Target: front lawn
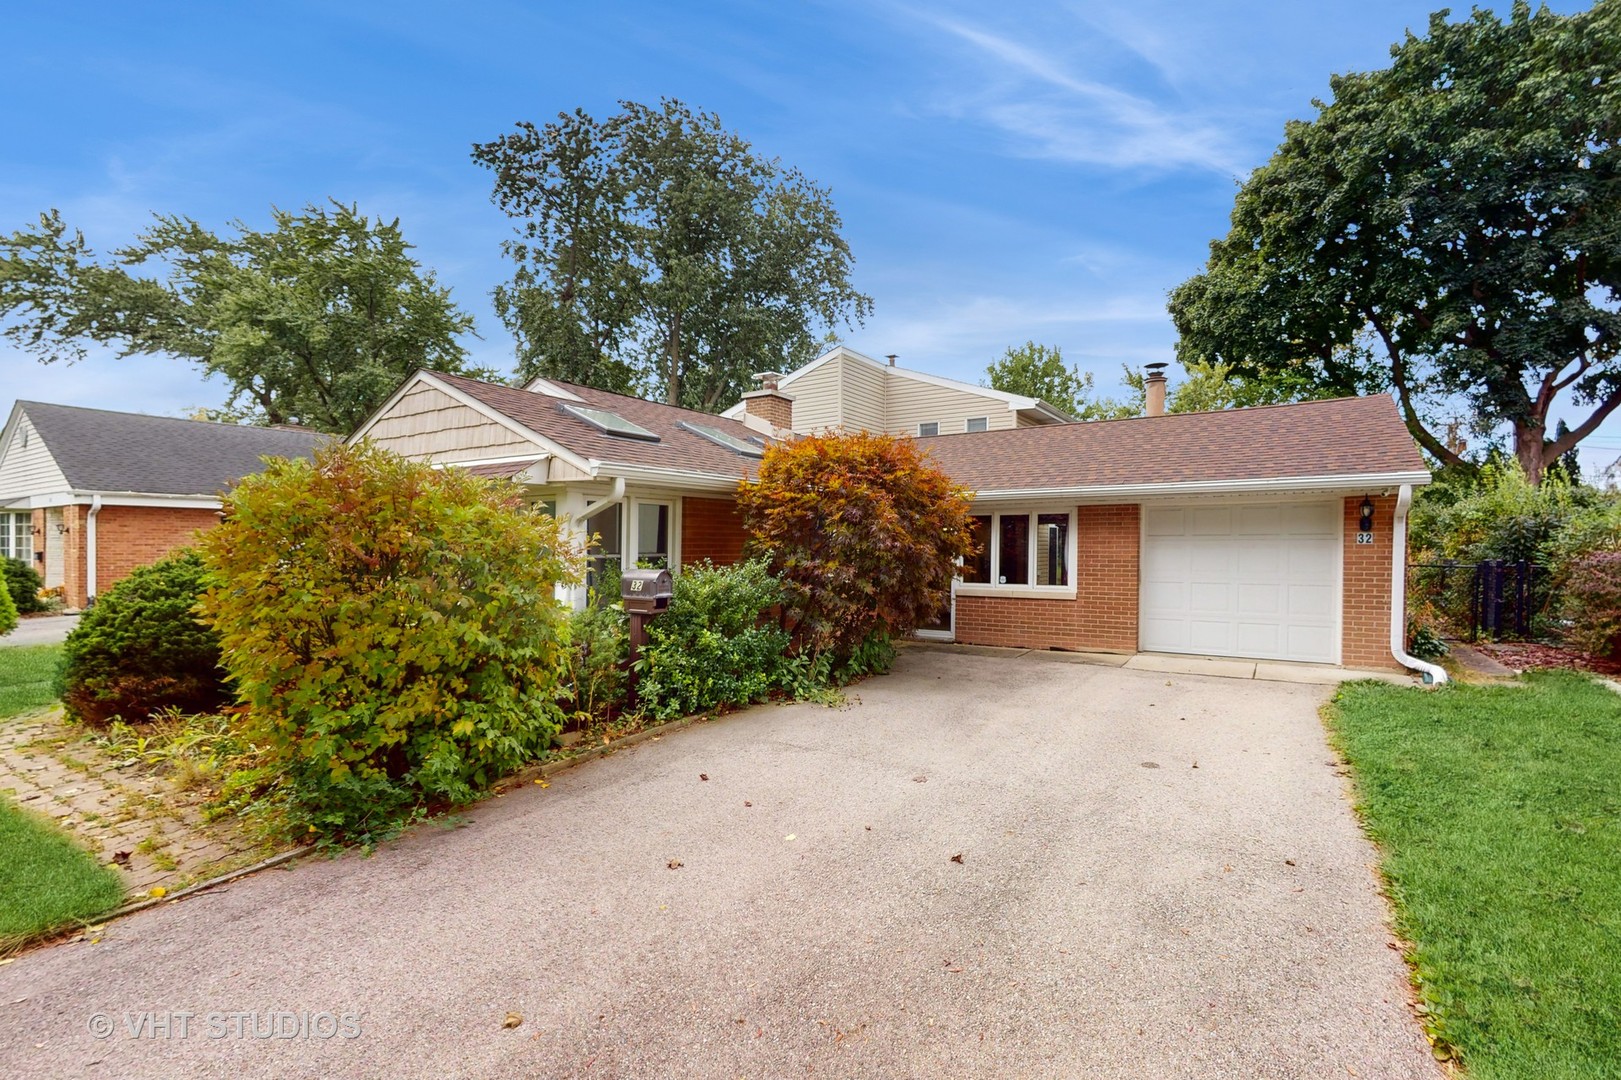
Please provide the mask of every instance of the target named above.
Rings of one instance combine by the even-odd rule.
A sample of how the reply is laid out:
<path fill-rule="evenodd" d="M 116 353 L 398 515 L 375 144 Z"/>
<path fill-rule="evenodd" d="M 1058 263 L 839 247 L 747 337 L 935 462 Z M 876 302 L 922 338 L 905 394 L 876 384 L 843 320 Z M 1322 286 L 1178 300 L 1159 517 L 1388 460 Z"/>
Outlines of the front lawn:
<path fill-rule="evenodd" d="M 1546 672 L 1527 675 L 1526 686 L 1452 686 L 1430 693 L 1367 682 L 1347 685 L 1327 712 L 1337 743 L 1353 767 L 1359 810 L 1383 853 L 1383 869 L 1396 910 L 1398 932 L 1407 940 L 1432 1034 L 1456 1051 L 1474 1080 L 1621 1077 L 1621 696 L 1572 673 Z"/>
<path fill-rule="evenodd" d="M 8 799 L 0 797 L 0 898 L 0 950 L 40 934 L 99 916 L 120 905 L 125 891 L 117 873 L 104 866 L 52 822 L 17 807 Z"/>
<path fill-rule="evenodd" d="M 0 718 L 13 716 L 49 705 L 55 701 L 53 686 L 62 646 L 50 645 L 0 647 Z"/>

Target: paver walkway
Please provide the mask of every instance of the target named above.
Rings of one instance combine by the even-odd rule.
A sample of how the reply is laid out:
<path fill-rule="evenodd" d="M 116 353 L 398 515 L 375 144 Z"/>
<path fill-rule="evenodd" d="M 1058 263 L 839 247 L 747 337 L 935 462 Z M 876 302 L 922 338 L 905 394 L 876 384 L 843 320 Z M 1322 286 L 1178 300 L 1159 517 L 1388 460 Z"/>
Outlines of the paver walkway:
<path fill-rule="evenodd" d="M 88 740 L 83 729 L 66 723 L 58 709 L 0 721 L 0 790 L 22 806 L 47 815 L 77 836 L 103 862 L 118 867 L 133 899 L 160 885 L 170 891 L 260 859 L 273 851 L 226 822 L 205 822 L 199 804 L 201 796 L 178 790 L 173 781 L 139 764 L 123 765 Z"/>

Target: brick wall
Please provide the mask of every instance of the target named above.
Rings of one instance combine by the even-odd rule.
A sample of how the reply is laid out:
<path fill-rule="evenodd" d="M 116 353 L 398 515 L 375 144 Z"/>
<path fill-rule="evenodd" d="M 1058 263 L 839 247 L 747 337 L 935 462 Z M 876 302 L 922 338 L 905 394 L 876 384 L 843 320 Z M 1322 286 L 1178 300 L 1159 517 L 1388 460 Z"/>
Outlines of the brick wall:
<path fill-rule="evenodd" d="M 748 414 L 759 417 L 779 428 L 787 430 L 792 428 L 793 397 L 774 391 L 754 391 L 743 396 L 745 410 Z"/>
<path fill-rule="evenodd" d="M 1137 505 L 1082 506 L 1077 509 L 1077 595 L 1074 599 L 1016 598 L 958 595 L 955 634 L 958 642 L 988 645 L 1134 653 L 1137 647 L 1140 514 Z"/>
<path fill-rule="evenodd" d="M 1363 495 L 1343 500 L 1342 542 L 1344 546 L 1342 662 L 1345 666 L 1400 668 L 1389 652 L 1394 511 L 1396 500 L 1395 496 L 1374 496 L 1373 544 L 1361 545 L 1355 543 Z"/>
<path fill-rule="evenodd" d="M 97 515 L 97 591 L 105 592 L 137 567 L 155 562 L 173 550 L 190 542 L 198 531 L 211 528 L 220 521 L 216 510 L 150 507 L 104 506 Z M 69 607 L 82 607 L 88 602 L 86 549 L 88 506 L 64 507 L 64 520 L 68 527 L 63 546 L 65 599 Z"/>
<path fill-rule="evenodd" d="M 743 525 L 732 499 L 684 497 L 682 502 L 681 557 L 683 564 L 693 564 L 707 559 L 718 565 L 735 563 L 741 560 L 745 536 Z"/>

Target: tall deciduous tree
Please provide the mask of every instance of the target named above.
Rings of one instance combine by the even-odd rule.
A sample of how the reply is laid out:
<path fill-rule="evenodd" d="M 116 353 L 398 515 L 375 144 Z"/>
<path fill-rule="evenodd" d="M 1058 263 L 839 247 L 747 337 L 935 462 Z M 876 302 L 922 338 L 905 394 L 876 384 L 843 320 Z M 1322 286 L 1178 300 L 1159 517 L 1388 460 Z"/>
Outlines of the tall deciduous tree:
<path fill-rule="evenodd" d="M 1393 390 L 1417 441 L 1442 463 L 1462 464 L 1461 456 L 1436 435 L 1427 409 L 1448 398 L 1465 397 L 1483 424 L 1510 426 L 1517 458 L 1532 479 L 1593 431 L 1621 402 L 1621 149 L 1621 0 L 1598 0 L 1589 11 L 1566 17 L 1517 2 L 1506 22 L 1480 9 L 1458 24 L 1437 13 L 1425 37 L 1410 36 L 1393 50 L 1390 69 L 1333 78 L 1333 97 L 1311 121 L 1291 123 L 1271 160 L 1251 176 L 1237 196 L 1230 235 L 1213 243 L 1207 268 L 1174 291 L 1170 305 L 1184 362 L 1222 362 L 1238 373 L 1277 372 L 1336 393 Z M 1568 431 L 1549 439 L 1550 411 L 1567 390 L 1584 412 Z"/>
<path fill-rule="evenodd" d="M 672 404 L 714 411 L 751 389 L 750 374 L 765 369 L 791 370 L 813 357 L 827 329 L 865 319 L 872 302 L 850 284 L 852 257 L 828 191 L 774 159 L 764 159 L 715 117 L 667 99 L 657 107 L 622 101 L 621 112 L 603 121 L 577 110 L 542 126 L 529 123 L 473 150 L 473 159 L 495 172 L 494 201 L 517 221 L 517 236 L 503 246 L 516 265 L 513 280 L 496 291 L 497 311 L 518 338 L 520 376 L 555 376 L 614 391 L 651 390 Z"/>
<path fill-rule="evenodd" d="M 82 358 L 89 343 L 114 346 L 123 354 L 169 354 L 194 360 L 209 374 L 223 377 L 232 391 L 227 415 L 270 423 L 294 423 L 345 434 L 376 408 L 410 371 L 421 366 L 454 372 L 469 371 L 458 336 L 471 331 L 474 322 L 412 257 L 397 222 L 370 221 L 353 207 L 335 203 L 296 212 L 273 210 L 274 228 L 261 232 L 236 221 L 234 237 L 222 237 L 187 217 L 162 216 L 132 244 L 100 258 L 55 210 L 42 215 L 37 226 L 0 238 L 0 311 L 8 340 L 46 361 Z M 162 279 L 138 272 L 148 262 L 164 267 Z"/>
<path fill-rule="evenodd" d="M 991 389 L 1041 399 L 1080 420 L 1109 419 L 1132 415 L 1140 410 L 1129 404 L 1095 396 L 1094 375 L 1064 362 L 1060 348 L 1030 341 L 1021 346 L 1008 348 L 1001 357 L 988 366 L 986 372 Z"/>

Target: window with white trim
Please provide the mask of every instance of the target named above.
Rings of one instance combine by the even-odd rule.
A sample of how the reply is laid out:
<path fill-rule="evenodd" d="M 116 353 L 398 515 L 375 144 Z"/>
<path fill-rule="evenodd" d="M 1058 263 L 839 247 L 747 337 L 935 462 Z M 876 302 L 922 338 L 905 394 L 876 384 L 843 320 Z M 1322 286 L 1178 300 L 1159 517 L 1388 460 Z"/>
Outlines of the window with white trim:
<path fill-rule="evenodd" d="M 978 432 L 983 432 L 988 430 L 988 417 L 970 417 L 965 422 L 965 432 L 971 433 Z"/>
<path fill-rule="evenodd" d="M 0 511 L 0 558 L 11 558 L 31 563 L 33 556 L 32 514 L 28 511 L 18 512 Z"/>
<path fill-rule="evenodd" d="M 964 563 L 962 579 L 965 584 L 1028 589 L 1072 589 L 1074 553 L 1073 542 L 1074 512 L 1036 512 L 983 513 L 972 518 L 972 529 L 981 553 Z"/>
<path fill-rule="evenodd" d="M 939 433 L 939 424 L 936 420 L 932 422 L 920 422 L 918 425 L 918 437 L 924 437 L 937 436 Z"/>
<path fill-rule="evenodd" d="M 670 503 L 637 501 L 635 518 L 636 526 L 635 553 L 637 566 L 658 569 L 670 569 L 670 523 L 672 507 Z"/>

